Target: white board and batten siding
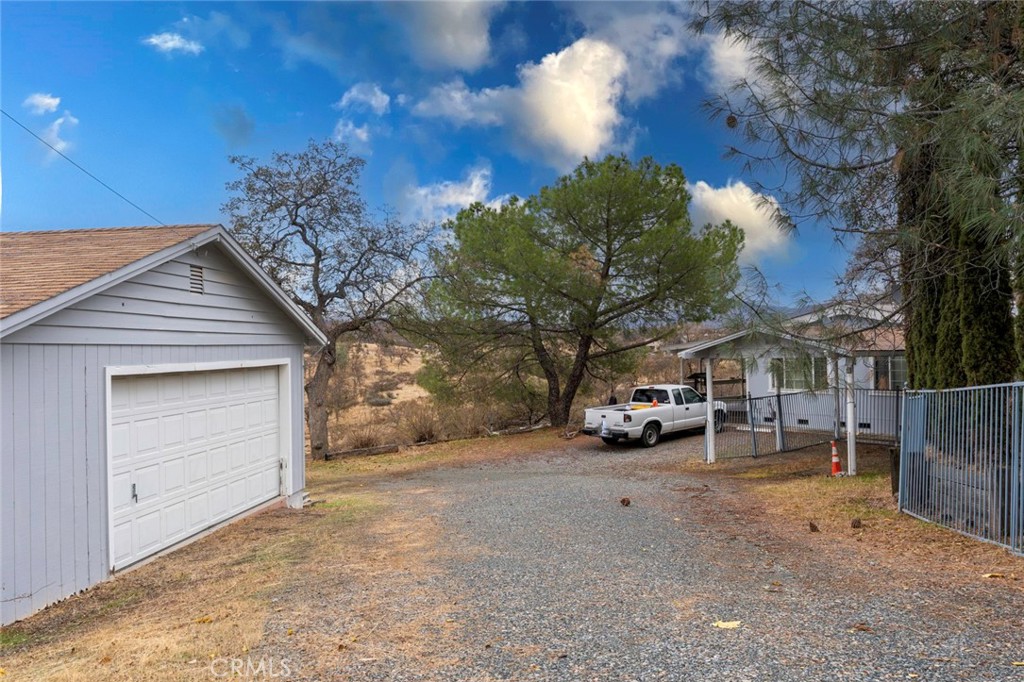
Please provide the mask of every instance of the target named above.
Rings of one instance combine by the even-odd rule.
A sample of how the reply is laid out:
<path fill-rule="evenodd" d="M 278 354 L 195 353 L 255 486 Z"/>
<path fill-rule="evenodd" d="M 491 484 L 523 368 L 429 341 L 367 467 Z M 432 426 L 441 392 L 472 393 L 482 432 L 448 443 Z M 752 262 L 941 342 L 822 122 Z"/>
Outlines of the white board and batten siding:
<path fill-rule="evenodd" d="M 154 385 L 134 375 L 157 377 L 156 401 L 161 402 L 161 382 L 182 387 L 194 401 L 192 432 L 182 423 L 184 439 L 205 428 L 211 448 L 226 444 L 216 401 L 220 380 L 243 383 L 238 404 L 253 414 L 234 423 L 247 441 L 260 440 L 260 452 L 222 473 L 200 456 L 206 450 L 184 443 L 179 451 L 163 450 L 169 462 L 179 453 L 194 469 L 178 471 L 173 460 L 161 475 L 173 494 L 178 481 L 223 478 L 228 495 L 226 511 L 220 498 L 194 501 L 192 516 L 175 517 L 179 499 L 172 494 L 162 502 L 171 517 L 184 519 L 185 529 L 178 534 L 162 530 L 156 543 L 165 546 L 260 501 L 299 493 L 304 485 L 302 378 L 304 332 L 212 243 L 96 294 L 6 336 L 0 346 L 0 623 L 10 623 L 107 578 L 113 568 L 111 526 L 119 501 L 107 496 L 111 478 L 122 464 L 110 465 L 111 457 L 123 455 L 120 443 L 108 443 L 107 430 L 144 417 L 146 406 L 132 404 Z M 284 459 L 283 472 L 271 475 L 272 459 Z M 144 446 L 130 466 L 147 466 Z M 217 413 L 200 418 L 197 413 L 210 407 Z M 197 269 L 201 266 L 201 289 L 197 289 Z M 165 429 L 173 441 L 176 425 Z"/>

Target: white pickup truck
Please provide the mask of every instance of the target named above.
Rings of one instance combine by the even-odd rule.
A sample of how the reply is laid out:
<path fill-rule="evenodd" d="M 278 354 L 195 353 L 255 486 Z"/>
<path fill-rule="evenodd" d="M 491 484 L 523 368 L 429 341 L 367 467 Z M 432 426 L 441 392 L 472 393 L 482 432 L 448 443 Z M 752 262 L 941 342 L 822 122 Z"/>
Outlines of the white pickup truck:
<path fill-rule="evenodd" d="M 621 440 L 640 439 L 643 446 L 651 447 L 658 443 L 661 434 L 689 429 L 705 427 L 707 419 L 707 399 L 691 387 L 683 385 L 662 384 L 634 388 L 628 403 L 586 409 L 583 434 L 598 436 L 607 444 L 613 444 Z M 714 404 L 714 425 L 716 433 L 721 431 L 726 418 L 726 404 L 717 400 Z"/>

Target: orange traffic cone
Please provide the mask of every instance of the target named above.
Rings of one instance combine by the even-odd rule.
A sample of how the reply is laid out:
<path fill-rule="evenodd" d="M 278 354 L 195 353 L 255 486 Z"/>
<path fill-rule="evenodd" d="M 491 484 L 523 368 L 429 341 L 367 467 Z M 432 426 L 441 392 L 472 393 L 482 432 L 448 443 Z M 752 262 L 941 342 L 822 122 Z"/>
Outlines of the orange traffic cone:
<path fill-rule="evenodd" d="M 831 475 L 834 477 L 843 475 L 843 473 L 838 453 L 836 441 L 831 441 L 832 457 L 832 466 Z"/>

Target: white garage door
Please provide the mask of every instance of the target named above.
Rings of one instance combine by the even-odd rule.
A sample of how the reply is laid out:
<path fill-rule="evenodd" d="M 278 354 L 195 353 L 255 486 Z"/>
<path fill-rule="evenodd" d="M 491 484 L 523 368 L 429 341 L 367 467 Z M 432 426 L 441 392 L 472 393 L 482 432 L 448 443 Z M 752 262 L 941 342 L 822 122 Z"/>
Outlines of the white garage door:
<path fill-rule="evenodd" d="M 280 494 L 280 441 L 278 367 L 260 367 L 244 369 L 112 377 L 110 450 L 111 456 L 111 550 L 114 569 L 122 568 Z"/>

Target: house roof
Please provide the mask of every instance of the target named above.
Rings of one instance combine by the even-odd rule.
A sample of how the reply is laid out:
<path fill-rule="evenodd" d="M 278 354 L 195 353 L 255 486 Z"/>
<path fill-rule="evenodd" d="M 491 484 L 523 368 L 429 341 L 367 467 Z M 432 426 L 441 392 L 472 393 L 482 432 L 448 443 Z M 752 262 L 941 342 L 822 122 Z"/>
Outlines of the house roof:
<path fill-rule="evenodd" d="M 904 334 L 901 328 L 894 326 L 880 326 L 844 336 L 841 343 L 835 342 L 818 327 L 808 327 L 800 333 L 776 330 L 747 329 L 714 339 L 702 341 L 679 349 L 678 356 L 690 359 L 716 357 L 731 353 L 741 356 L 747 343 L 760 343 L 768 339 L 791 346 L 800 346 L 823 353 L 849 357 L 896 353 L 904 351 Z"/>
<path fill-rule="evenodd" d="M 0 232 L 0 337 L 10 334 L 83 299 L 208 243 L 216 243 L 227 256 L 253 279 L 257 287 L 274 300 L 305 333 L 308 339 L 327 344 L 327 339 L 309 318 L 220 225 L 207 224 L 26 232 Z"/>
<path fill-rule="evenodd" d="M 216 227 L 212 225 L 184 225 L 182 226 L 112 228 L 34 232 L 0 232 L 0 319 L 25 309 L 139 260 Z"/>

